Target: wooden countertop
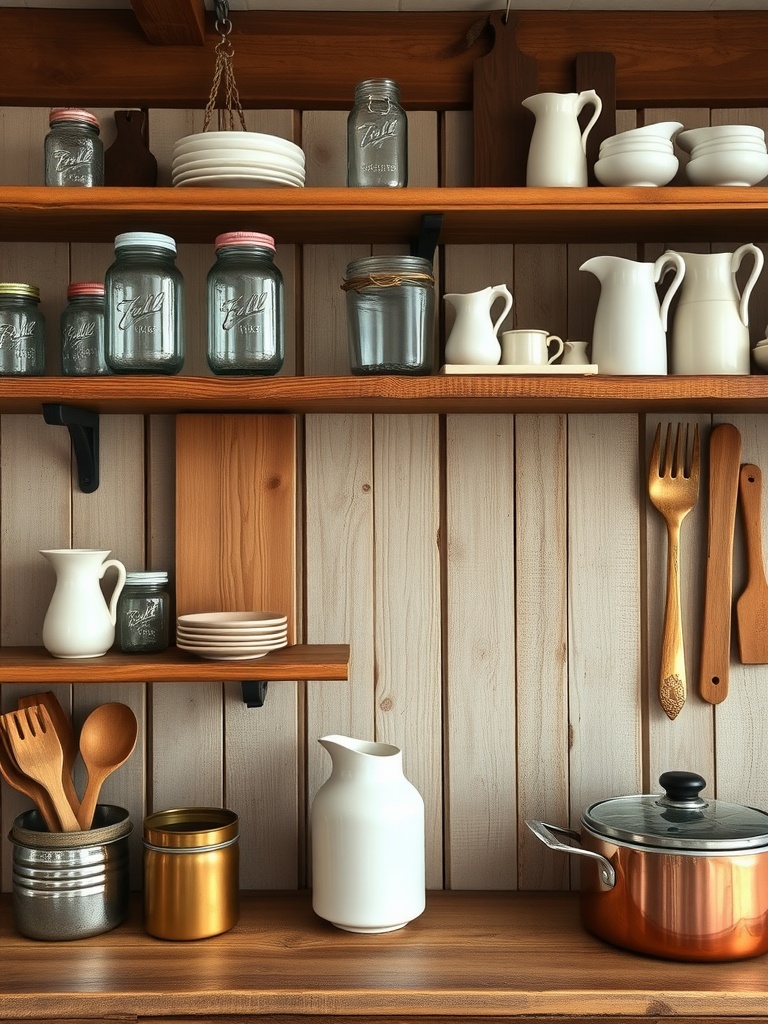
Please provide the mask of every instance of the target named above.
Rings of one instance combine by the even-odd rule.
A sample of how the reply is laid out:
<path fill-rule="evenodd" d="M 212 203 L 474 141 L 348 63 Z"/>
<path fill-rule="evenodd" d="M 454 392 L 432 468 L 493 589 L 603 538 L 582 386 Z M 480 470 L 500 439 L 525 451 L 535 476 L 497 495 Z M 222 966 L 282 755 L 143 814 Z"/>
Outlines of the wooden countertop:
<path fill-rule="evenodd" d="M 271 1015 L 417 1018 L 512 1017 L 521 1022 L 546 1014 L 581 1018 L 686 1017 L 713 1022 L 728 1017 L 764 1017 L 768 1009 L 768 962 L 765 957 L 726 964 L 682 964 L 648 958 L 614 948 L 588 935 L 579 924 L 577 896 L 563 893 L 430 892 L 425 914 L 400 931 L 379 935 L 359 935 L 338 930 L 313 915 L 308 893 L 243 893 L 240 923 L 226 935 L 187 944 L 150 939 L 143 931 L 140 902 L 135 901 L 129 921 L 107 935 L 73 942 L 45 943 L 20 938 L 14 931 L 9 896 L 0 901 L 0 1020 L 161 1018 L 163 1022 L 218 1017 L 231 1021 Z"/>

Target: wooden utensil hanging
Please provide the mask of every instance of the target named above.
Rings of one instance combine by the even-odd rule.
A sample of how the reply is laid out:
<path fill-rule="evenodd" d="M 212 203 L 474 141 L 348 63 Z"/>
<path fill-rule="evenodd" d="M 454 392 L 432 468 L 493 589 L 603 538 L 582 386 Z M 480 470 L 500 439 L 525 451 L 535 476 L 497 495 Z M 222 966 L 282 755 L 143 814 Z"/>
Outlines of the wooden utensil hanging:
<path fill-rule="evenodd" d="M 768 664 L 768 582 L 766 578 L 762 544 L 762 480 L 760 468 L 753 464 L 743 464 L 739 477 L 739 493 L 744 529 L 748 568 L 747 584 L 736 602 L 736 619 L 740 661 L 744 664 Z"/>

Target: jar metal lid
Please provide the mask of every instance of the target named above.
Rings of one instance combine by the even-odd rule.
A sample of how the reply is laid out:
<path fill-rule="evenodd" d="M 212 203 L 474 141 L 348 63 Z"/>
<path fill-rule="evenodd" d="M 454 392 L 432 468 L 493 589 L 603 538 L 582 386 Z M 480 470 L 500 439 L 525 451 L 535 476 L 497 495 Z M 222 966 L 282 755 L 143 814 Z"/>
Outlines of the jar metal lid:
<path fill-rule="evenodd" d="M 366 96 L 372 93 L 385 93 L 396 98 L 399 97 L 399 84 L 394 80 L 386 78 L 380 78 L 360 81 L 355 87 L 355 96 Z"/>
<path fill-rule="evenodd" d="M 270 248 L 274 253 L 275 249 L 275 243 L 274 238 L 266 234 L 254 232 L 238 231 L 219 234 L 215 240 L 215 248 L 218 249 L 227 246 L 257 246 Z"/>
<path fill-rule="evenodd" d="M 89 111 L 79 108 L 61 107 L 63 108 L 51 108 L 49 115 L 49 125 L 52 125 L 63 122 L 85 122 L 96 128 L 97 132 L 100 130 L 100 124 L 98 118 Z"/>
<path fill-rule="evenodd" d="M 140 231 L 122 233 L 117 235 L 114 242 L 114 247 L 116 250 L 123 247 L 136 245 L 153 246 L 164 248 L 176 253 L 176 242 L 173 237 L 160 233 Z"/>
<path fill-rule="evenodd" d="M 698 794 L 706 785 L 704 778 L 693 773 L 679 771 L 663 773 L 659 781 L 665 790 L 664 794 L 647 794 L 617 797 L 593 803 L 583 814 L 582 822 L 594 834 L 649 848 L 707 851 L 713 853 L 761 848 L 768 846 L 768 813 L 756 808 L 719 800 L 703 800 Z"/>
<path fill-rule="evenodd" d="M 169 576 L 168 572 L 160 571 L 155 572 L 133 571 L 128 571 L 126 575 L 125 585 L 156 584 L 164 584 L 168 582 Z"/>
<path fill-rule="evenodd" d="M 227 808 L 205 807 L 173 808 L 154 813 L 144 818 L 143 841 L 146 846 L 173 850 L 186 849 L 192 850 L 227 845 L 239 836 L 239 820 L 237 814 Z"/>
<path fill-rule="evenodd" d="M 67 289 L 67 297 L 70 298 L 84 296 L 91 296 L 104 297 L 105 293 L 105 288 L 102 283 L 94 282 L 79 282 L 70 284 Z"/>
<path fill-rule="evenodd" d="M 29 298 L 39 302 L 40 298 L 40 290 L 38 286 L 31 285 L 20 283 L 4 282 L 0 284 L 0 296 L 5 295 L 13 295 L 18 297 Z"/>

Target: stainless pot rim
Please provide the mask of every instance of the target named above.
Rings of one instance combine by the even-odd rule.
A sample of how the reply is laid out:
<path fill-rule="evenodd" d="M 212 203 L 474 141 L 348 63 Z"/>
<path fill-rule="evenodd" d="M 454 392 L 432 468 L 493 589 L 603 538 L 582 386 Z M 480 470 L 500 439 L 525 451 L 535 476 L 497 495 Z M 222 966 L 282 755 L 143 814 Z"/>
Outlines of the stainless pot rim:
<path fill-rule="evenodd" d="M 752 846 L 744 844 L 730 848 L 722 846 L 692 845 L 681 845 L 679 840 L 662 841 L 652 844 L 641 839 L 637 841 L 612 836 L 596 830 L 588 825 L 582 816 L 580 824 L 583 832 L 595 839 L 622 848 L 630 849 L 645 853 L 693 857 L 721 857 L 726 858 L 756 856 L 768 852 L 768 843 Z"/>

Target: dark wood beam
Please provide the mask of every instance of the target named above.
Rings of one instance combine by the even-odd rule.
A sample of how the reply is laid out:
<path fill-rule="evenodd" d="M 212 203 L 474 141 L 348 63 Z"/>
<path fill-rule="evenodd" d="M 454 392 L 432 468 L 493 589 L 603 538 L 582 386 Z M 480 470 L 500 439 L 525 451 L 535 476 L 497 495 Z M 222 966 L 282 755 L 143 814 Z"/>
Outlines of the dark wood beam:
<path fill-rule="evenodd" d="M 204 0 L 131 0 L 131 6 L 148 41 L 153 44 L 168 45 L 191 45 L 202 46 L 205 40 L 205 9 Z"/>
<path fill-rule="evenodd" d="M 389 76 L 399 81 L 405 109 L 471 109 L 474 60 L 490 50 L 490 33 L 474 31 L 487 20 L 471 12 L 331 13 L 238 12 L 232 17 L 235 74 L 245 108 L 348 109 L 356 82 L 366 77 Z M 575 55 L 585 51 L 611 52 L 616 58 L 616 101 L 618 106 L 677 105 L 763 106 L 768 98 L 763 69 L 768 65 L 768 15 L 764 12 L 518 12 L 518 47 L 539 61 L 539 91 L 572 91 Z M 24 46 L 5 47 L 0 102 L 11 105 L 57 105 L 203 107 L 209 97 L 214 65 L 214 15 L 206 15 L 205 47 L 182 45 L 151 46 L 131 11 L 0 9 L 0 37 L 24 40 Z"/>

